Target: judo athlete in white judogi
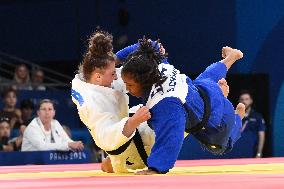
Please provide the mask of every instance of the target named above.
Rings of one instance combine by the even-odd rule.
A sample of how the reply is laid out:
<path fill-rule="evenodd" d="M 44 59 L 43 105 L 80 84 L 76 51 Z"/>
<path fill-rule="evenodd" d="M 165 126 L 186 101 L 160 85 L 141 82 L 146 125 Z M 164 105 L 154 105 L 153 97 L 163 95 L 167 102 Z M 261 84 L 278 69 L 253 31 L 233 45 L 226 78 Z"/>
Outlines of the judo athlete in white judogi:
<path fill-rule="evenodd" d="M 79 68 L 79 72 L 72 81 L 72 101 L 76 104 L 81 121 L 87 126 L 97 146 L 107 152 L 110 159 L 113 170 L 106 170 L 104 171 L 120 173 L 123 172 L 128 172 L 128 169 L 140 169 L 146 166 L 145 160 L 150 153 L 155 137 L 153 132 L 145 122 L 151 117 L 148 108 L 144 107 L 134 110 L 135 114 L 131 117 L 129 117 L 128 97 L 125 92 L 125 87 L 123 82 L 120 77 L 120 69 L 115 69 L 116 56 L 112 52 L 112 36 L 106 32 L 98 31 L 89 38 L 89 48 L 82 63 Z M 143 150 L 138 149 L 136 142 L 132 138 L 137 136 L 139 130 Z"/>

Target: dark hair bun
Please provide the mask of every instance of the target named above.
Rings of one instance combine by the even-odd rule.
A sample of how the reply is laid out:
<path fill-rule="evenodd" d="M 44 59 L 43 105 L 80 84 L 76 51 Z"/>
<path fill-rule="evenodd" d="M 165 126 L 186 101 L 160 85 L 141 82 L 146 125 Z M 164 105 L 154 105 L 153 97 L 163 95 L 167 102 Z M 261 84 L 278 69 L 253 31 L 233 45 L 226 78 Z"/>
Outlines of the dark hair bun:
<path fill-rule="evenodd" d="M 138 51 L 139 49 L 140 53 L 144 54 L 149 57 L 149 58 L 153 60 L 152 63 L 158 64 L 157 65 L 161 63 L 163 59 L 167 58 L 167 53 L 162 53 L 160 50 L 160 49 L 162 45 L 159 39 L 155 41 L 151 41 L 153 40 L 146 38 L 144 35 L 143 38 L 138 40 L 139 44 L 140 45 Z"/>
<path fill-rule="evenodd" d="M 96 32 L 92 34 L 92 35 L 89 39 L 89 54 L 90 52 L 91 56 L 98 57 L 102 57 L 111 52 L 112 52 L 113 48 L 112 41 L 113 43 L 113 39 L 112 35 L 106 32 L 102 31 L 96 31 Z"/>
<path fill-rule="evenodd" d="M 149 39 L 147 39 L 144 35 L 143 38 L 138 40 L 138 41 L 140 45 L 140 47 L 139 47 L 141 51 L 149 55 L 159 54 L 159 41 L 152 41 Z"/>

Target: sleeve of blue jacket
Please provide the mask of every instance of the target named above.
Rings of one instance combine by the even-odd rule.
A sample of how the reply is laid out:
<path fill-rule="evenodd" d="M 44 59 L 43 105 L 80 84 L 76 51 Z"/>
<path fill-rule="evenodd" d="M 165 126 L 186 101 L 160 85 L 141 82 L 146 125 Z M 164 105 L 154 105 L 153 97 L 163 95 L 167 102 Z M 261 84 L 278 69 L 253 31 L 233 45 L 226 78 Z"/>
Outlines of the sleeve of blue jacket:
<path fill-rule="evenodd" d="M 185 126 L 186 122 L 186 113 L 179 99 L 173 97 L 169 97 L 162 100 L 151 109 L 152 117 L 150 123 L 154 130 L 156 135 L 155 142 L 147 161 L 149 169 L 155 170 L 159 173 L 166 173 L 174 166 L 183 143 Z"/>
<path fill-rule="evenodd" d="M 136 44 L 128 46 L 117 52 L 116 55 L 119 60 L 123 62 L 124 61 L 126 60 L 127 56 L 133 52 L 138 49 L 139 45 L 139 43 L 136 43 Z"/>
<path fill-rule="evenodd" d="M 124 62 L 128 56 L 130 54 L 137 50 L 139 47 L 139 43 L 138 43 L 131 45 L 124 48 L 116 53 L 117 58 L 121 61 Z M 154 42 L 153 40 L 152 45 L 158 49 L 160 48 L 159 44 L 157 44 L 155 40 Z M 166 58 L 162 60 L 162 63 L 167 64 L 169 64 L 167 60 L 167 58 Z"/>
<path fill-rule="evenodd" d="M 224 154 L 227 153 L 232 150 L 234 145 L 239 138 L 241 137 L 241 133 L 242 121 L 239 115 L 237 114 L 234 115 L 235 119 L 235 123 L 232 127 L 231 132 L 230 130 L 230 135 L 228 143 L 226 148 L 224 152 L 223 152 Z"/>
<path fill-rule="evenodd" d="M 237 114 L 235 114 L 235 124 L 232 129 L 231 132 L 230 137 L 232 141 L 233 145 L 241 136 L 242 121 L 239 115 Z"/>

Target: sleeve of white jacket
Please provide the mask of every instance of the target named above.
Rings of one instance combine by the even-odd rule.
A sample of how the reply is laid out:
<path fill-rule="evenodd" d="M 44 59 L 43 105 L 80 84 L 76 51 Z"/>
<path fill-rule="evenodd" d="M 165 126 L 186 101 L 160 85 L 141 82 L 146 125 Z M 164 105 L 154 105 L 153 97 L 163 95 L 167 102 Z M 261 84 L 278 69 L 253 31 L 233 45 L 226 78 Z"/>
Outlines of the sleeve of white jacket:
<path fill-rule="evenodd" d="M 126 117 L 119 121 L 117 120 L 117 116 L 109 112 L 100 112 L 98 107 L 89 106 L 83 105 L 84 106 L 78 107 L 79 115 L 81 120 L 89 129 L 93 138 L 94 138 L 96 145 L 97 145 L 101 148 L 106 151 L 110 151 L 115 150 L 124 144 L 128 141 L 134 136 L 135 132 L 135 130 L 133 133 L 129 138 L 122 134 L 125 125 L 128 119 L 128 117 Z"/>
<path fill-rule="evenodd" d="M 24 139 L 22 140 L 27 140 L 39 151 L 46 151 L 53 150 L 68 151 L 69 149 L 67 140 L 66 142 L 49 143 L 45 143 L 45 142 L 41 140 L 43 139 L 37 136 L 39 136 L 37 130 L 36 130 L 31 127 L 29 127 L 25 130 L 24 135 Z"/>

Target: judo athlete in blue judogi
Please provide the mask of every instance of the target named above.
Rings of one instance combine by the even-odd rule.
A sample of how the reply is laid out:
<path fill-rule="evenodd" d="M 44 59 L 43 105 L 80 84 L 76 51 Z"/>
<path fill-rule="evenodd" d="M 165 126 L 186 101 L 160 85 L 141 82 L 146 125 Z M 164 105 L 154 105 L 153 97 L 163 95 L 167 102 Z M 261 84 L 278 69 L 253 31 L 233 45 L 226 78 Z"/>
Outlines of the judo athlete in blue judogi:
<path fill-rule="evenodd" d="M 137 173 L 142 174 L 166 173 L 174 166 L 183 143 L 184 137 L 184 131 L 188 132 L 194 136 L 202 145 L 206 149 L 215 154 L 223 154 L 231 149 L 240 136 L 241 130 L 241 120 L 244 116 L 245 112 L 245 106 L 239 103 L 235 111 L 232 104 L 226 97 L 228 87 L 224 78 L 228 70 L 236 60 L 241 59 L 243 55 L 241 51 L 227 47 L 222 48 L 222 54 L 223 60 L 211 65 L 201 74 L 194 80 L 192 80 L 168 63 L 160 63 L 166 58 L 157 49 L 150 40 L 144 38 L 139 41 L 139 45 L 129 47 L 117 53 L 117 57 L 124 62 L 122 70 L 122 77 L 130 94 L 143 99 L 145 104 L 150 110 L 151 114 L 151 119 L 147 121 L 155 133 L 155 143 L 147 160 L 148 169 Z M 133 52 L 125 58 L 124 55 L 129 54 L 131 48 Z"/>

